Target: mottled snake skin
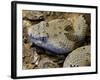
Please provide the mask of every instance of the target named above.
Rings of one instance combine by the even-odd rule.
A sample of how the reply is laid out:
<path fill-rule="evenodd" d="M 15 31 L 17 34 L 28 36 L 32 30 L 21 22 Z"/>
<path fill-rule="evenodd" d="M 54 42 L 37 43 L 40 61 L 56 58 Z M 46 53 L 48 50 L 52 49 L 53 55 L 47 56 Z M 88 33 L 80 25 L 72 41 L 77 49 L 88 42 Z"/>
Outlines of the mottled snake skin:
<path fill-rule="evenodd" d="M 30 27 L 28 30 L 28 34 L 30 38 L 30 41 L 43 48 L 58 54 L 64 54 L 69 52 L 73 50 L 74 49 L 76 48 L 74 47 L 76 42 L 84 40 L 86 31 L 87 29 L 87 25 L 83 16 L 84 15 L 79 15 L 81 16 L 78 16 L 74 22 L 68 21 L 70 20 L 60 19 L 55 19 L 48 22 L 42 21 L 39 23 Z"/>

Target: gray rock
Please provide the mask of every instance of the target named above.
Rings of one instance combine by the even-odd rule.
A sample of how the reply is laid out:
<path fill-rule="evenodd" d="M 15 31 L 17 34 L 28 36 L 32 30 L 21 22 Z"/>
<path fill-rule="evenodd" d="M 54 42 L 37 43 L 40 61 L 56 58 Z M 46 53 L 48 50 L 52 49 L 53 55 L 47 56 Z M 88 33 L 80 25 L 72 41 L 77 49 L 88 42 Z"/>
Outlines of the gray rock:
<path fill-rule="evenodd" d="M 83 46 L 76 49 L 70 53 L 69 54 L 66 58 L 64 62 L 63 67 L 76 67 L 89 66 L 91 65 L 91 54 L 90 45 L 86 45 L 88 46 Z"/>

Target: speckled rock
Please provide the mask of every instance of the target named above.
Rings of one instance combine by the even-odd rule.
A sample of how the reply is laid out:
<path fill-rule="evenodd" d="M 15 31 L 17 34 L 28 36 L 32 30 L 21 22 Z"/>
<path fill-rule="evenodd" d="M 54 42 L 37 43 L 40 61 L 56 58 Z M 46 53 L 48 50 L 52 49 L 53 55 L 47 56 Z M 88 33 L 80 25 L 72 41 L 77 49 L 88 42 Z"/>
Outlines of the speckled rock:
<path fill-rule="evenodd" d="M 69 54 L 66 58 L 64 62 L 63 67 L 76 67 L 89 66 L 91 65 L 91 54 L 90 45 L 86 45 L 88 46 L 83 46 L 76 49 L 70 53 Z"/>
<path fill-rule="evenodd" d="M 84 40 L 86 31 L 87 29 L 87 23 L 86 25 L 85 20 L 83 16 L 81 14 L 80 17 L 79 15 L 73 23 L 69 20 L 62 19 L 58 19 L 52 20 L 48 22 L 42 21 L 38 24 L 31 26 L 28 30 L 28 34 L 30 38 L 30 41 L 43 48 L 58 54 L 64 54 L 69 52 L 73 50 L 74 48 L 75 50 L 75 46 L 76 42 L 77 42 L 81 41 L 80 42 Z"/>
<path fill-rule="evenodd" d="M 31 11 L 27 10 L 23 10 L 22 15 L 24 19 L 33 20 L 39 20 L 44 19 L 43 13 L 39 11 L 33 11 L 29 10 Z"/>

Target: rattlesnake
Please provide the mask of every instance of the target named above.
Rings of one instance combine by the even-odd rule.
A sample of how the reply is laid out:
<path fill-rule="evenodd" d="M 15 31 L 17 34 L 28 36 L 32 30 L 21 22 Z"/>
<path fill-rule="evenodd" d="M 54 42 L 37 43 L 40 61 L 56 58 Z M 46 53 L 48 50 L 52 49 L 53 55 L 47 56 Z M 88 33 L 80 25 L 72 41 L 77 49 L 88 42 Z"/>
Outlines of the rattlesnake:
<path fill-rule="evenodd" d="M 55 19 L 48 22 L 44 21 L 42 21 L 39 23 L 35 25 L 32 25 L 28 30 L 28 34 L 31 42 L 36 44 L 36 45 L 48 50 L 58 54 L 65 54 L 73 50 L 74 48 L 75 50 L 75 44 L 78 42 L 80 42 L 84 40 L 86 31 L 88 26 L 87 25 L 85 20 L 83 16 L 84 15 L 79 15 L 73 23 L 69 20 L 63 19 Z"/>

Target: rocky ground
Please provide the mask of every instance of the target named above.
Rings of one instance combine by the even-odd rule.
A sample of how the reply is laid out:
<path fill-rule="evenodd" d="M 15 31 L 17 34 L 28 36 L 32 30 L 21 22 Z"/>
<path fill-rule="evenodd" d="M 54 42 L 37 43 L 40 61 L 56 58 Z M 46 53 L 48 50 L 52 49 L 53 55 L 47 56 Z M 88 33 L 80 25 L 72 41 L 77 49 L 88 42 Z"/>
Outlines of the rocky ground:
<path fill-rule="evenodd" d="M 90 44 L 90 36 L 91 38 L 90 34 L 91 30 L 90 32 L 90 14 L 75 13 L 71 13 L 57 12 L 52 12 L 36 11 L 31 11 L 23 10 L 22 14 L 23 20 L 22 18 L 23 22 L 22 21 L 23 25 L 23 64 L 22 68 L 25 69 L 33 69 L 48 68 L 58 68 L 63 67 L 63 65 L 64 61 L 67 56 L 68 55 L 50 55 L 48 51 L 45 50 L 38 47 L 29 41 L 28 34 L 27 32 L 28 28 L 32 26 L 33 25 L 40 23 L 42 21 L 48 21 L 46 22 L 56 19 L 69 19 L 73 21 L 75 20 L 75 18 L 81 14 L 83 15 L 86 21 L 86 23 L 88 26 L 87 32 L 86 33 L 86 37 L 84 41 L 81 45 L 82 46 Z"/>

